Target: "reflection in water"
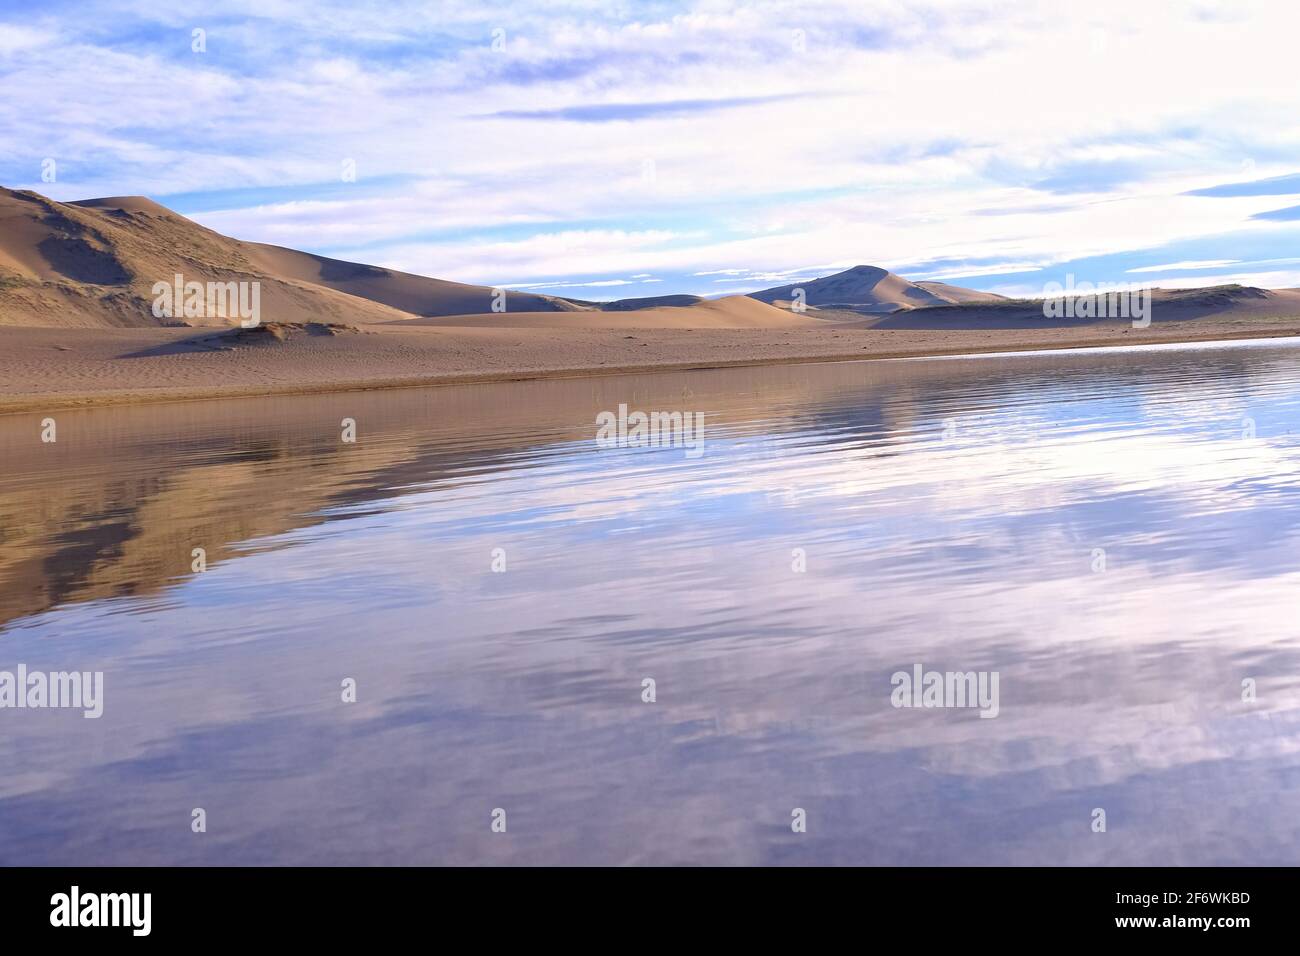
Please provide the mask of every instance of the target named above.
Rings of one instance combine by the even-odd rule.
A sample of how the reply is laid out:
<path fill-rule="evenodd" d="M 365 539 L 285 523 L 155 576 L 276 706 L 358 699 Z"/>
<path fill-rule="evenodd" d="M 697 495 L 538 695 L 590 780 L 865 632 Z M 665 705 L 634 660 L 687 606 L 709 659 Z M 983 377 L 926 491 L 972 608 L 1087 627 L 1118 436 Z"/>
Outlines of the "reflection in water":
<path fill-rule="evenodd" d="M 105 713 L 0 710 L 0 863 L 1300 863 L 1300 641 L 1294 612 L 1300 565 L 1300 347 L 1258 344 L 803 366 L 69 412 L 59 415 L 59 443 L 41 445 L 38 415 L 0 418 L 0 669 L 104 670 Z M 623 402 L 634 408 L 706 412 L 704 456 L 671 449 L 596 448 L 594 416 Z M 890 676 L 913 667 L 999 673 L 1001 713 L 892 708 Z M 192 808 L 207 810 L 208 833 L 190 833 Z M 342 418 L 357 420 L 358 443 L 340 442 Z M 507 834 L 489 831 L 495 807 L 507 809 Z M 807 810 L 807 833 L 791 833 L 792 808 Z M 357 703 L 340 702 L 343 679 L 357 680 Z M 192 573 L 193 548 L 206 549 L 209 570 Z M 1096 807 L 1107 810 L 1107 833 L 1090 831 Z M 655 679 L 657 701 L 642 702 L 643 679 Z M 1255 680 L 1257 701 L 1241 701 L 1245 678 Z"/>

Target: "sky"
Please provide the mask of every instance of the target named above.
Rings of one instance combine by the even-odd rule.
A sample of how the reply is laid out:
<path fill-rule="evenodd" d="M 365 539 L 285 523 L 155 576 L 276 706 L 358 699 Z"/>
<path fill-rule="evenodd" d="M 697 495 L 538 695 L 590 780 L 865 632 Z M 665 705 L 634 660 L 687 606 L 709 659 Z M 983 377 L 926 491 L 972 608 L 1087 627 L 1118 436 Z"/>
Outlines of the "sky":
<path fill-rule="evenodd" d="M 84 0 L 0 0 L 0 184 L 65 200 L 143 194 L 224 234 L 454 280 L 600 300 L 683 292 L 715 296 L 781 285 L 862 264 L 1012 295 L 1042 294 L 1049 283 L 1132 282 L 1170 287 L 1232 283 L 1300 288 L 1300 91 L 1294 53 L 1300 6 L 1289 0 L 1128 0 L 989 2 L 635 2 L 370 2 Z"/>

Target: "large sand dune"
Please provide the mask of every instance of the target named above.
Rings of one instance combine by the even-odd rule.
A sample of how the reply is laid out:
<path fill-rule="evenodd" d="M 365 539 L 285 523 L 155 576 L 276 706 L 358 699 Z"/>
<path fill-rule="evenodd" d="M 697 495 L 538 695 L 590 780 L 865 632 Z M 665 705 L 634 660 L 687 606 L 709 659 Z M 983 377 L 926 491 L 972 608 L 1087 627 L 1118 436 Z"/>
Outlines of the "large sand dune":
<path fill-rule="evenodd" d="M 860 265 L 830 276 L 793 283 L 752 293 L 751 297 L 767 303 L 792 302 L 801 289 L 806 305 L 874 314 L 890 313 L 902 310 L 950 305 L 966 302 L 988 302 L 1002 299 L 997 295 L 934 282 L 914 283 L 881 268 L 865 265 Z"/>
<path fill-rule="evenodd" d="M 236 325 L 238 318 L 184 319 L 154 316 L 152 286 L 181 274 L 186 282 L 258 282 L 263 320 L 381 322 L 407 316 L 389 306 L 262 270 L 245 252 L 244 244 L 213 232 L 146 199 L 134 196 L 60 204 L 37 194 L 0 188 L 0 325 L 75 327 L 145 327 L 171 324 Z"/>
<path fill-rule="evenodd" d="M 196 282 L 259 282 L 263 320 L 289 322 L 328 321 L 366 324 L 416 316 L 487 312 L 492 308 L 494 290 L 323 257 L 268 245 L 244 242 L 216 233 L 143 197 L 116 197 L 61 204 L 35 193 L 0 188 L 0 325 L 96 327 L 137 327 L 170 324 L 229 325 L 223 318 L 170 320 L 153 316 L 153 284 L 172 281 L 175 274 Z M 507 301 L 514 310 L 543 311 L 574 310 L 585 307 L 556 297 L 509 291 Z"/>

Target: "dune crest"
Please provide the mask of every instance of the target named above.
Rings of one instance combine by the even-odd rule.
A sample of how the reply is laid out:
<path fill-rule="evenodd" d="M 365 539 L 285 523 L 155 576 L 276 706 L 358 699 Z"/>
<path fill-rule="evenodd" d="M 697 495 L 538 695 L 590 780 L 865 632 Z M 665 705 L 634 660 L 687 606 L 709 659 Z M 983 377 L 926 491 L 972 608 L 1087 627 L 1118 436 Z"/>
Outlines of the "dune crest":
<path fill-rule="evenodd" d="M 793 301 L 801 289 L 806 304 L 810 306 L 859 312 L 867 314 L 887 314 L 902 310 L 949 305 L 968 302 L 985 302 L 1001 300 L 1002 296 L 935 282 L 914 283 L 882 268 L 866 265 L 858 265 L 839 273 L 820 278 L 797 282 L 748 294 L 753 298 L 770 303 Z"/>

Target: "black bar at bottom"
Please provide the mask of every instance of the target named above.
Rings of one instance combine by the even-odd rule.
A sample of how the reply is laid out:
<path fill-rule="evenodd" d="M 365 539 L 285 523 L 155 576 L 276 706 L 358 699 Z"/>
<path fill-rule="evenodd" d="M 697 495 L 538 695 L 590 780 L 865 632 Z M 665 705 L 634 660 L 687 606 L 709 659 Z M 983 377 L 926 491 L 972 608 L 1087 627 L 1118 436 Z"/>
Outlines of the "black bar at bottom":
<path fill-rule="evenodd" d="M 0 919 L 8 942 L 37 935 L 51 942 L 75 933 L 78 945 L 143 940 L 213 943 L 282 938 L 301 944 L 372 943 L 400 932 L 463 929 L 492 938 L 519 932 L 539 943 L 556 934 L 568 940 L 627 941 L 677 938 L 695 921 L 733 937 L 772 941 L 778 936 L 797 941 L 801 932 L 847 931 L 860 939 L 924 942 L 1097 938 L 1184 941 L 1194 936 L 1225 944 L 1292 935 L 1297 870 L 1280 869 L 730 869 L 726 870 L 332 869 L 48 869 L 0 869 Z"/>

